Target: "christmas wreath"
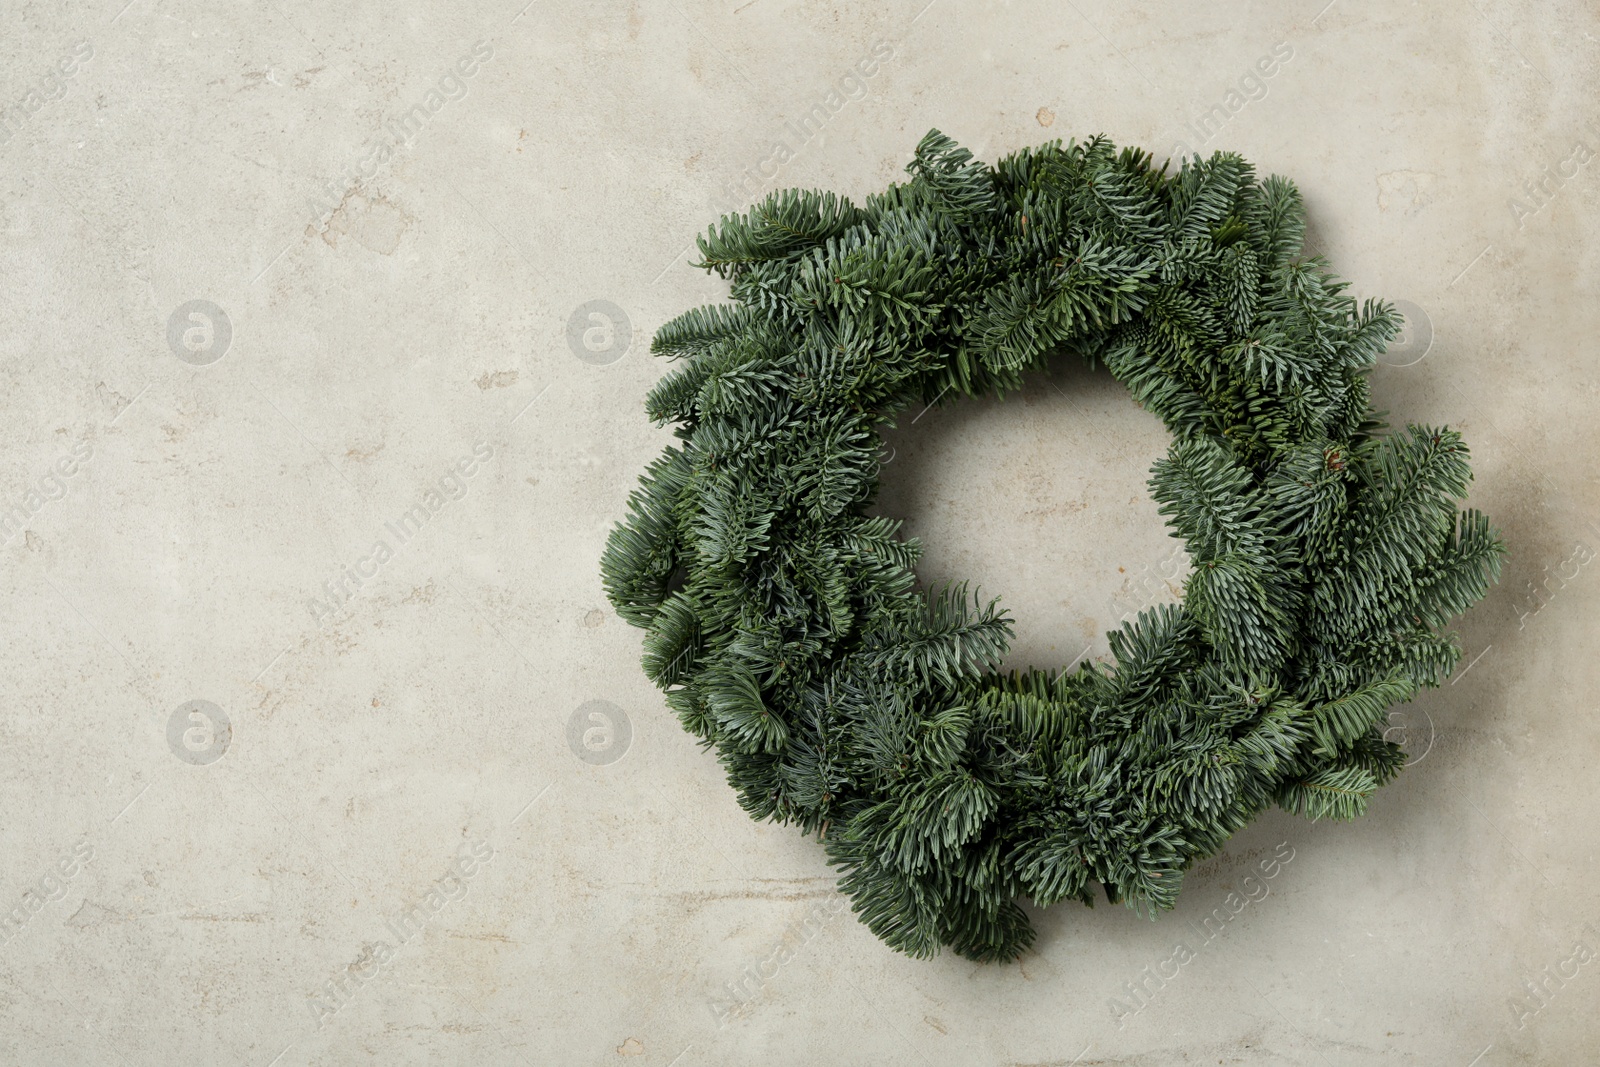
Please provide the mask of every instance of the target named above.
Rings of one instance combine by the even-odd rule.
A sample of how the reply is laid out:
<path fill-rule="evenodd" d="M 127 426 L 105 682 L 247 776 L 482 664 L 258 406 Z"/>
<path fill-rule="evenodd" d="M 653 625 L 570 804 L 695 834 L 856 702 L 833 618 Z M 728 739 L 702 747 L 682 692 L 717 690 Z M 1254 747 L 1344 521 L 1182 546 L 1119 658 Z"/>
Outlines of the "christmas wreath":
<path fill-rule="evenodd" d="M 1304 208 L 1296 186 L 1225 152 L 1157 168 L 1147 153 L 1100 139 L 1021 150 L 989 167 L 935 130 L 919 143 L 906 180 L 858 205 L 827 192 L 785 190 L 700 236 L 701 266 L 731 280 L 733 303 L 693 309 L 658 329 L 651 351 L 685 362 L 650 391 L 646 410 L 680 439 L 648 467 L 603 552 L 602 580 L 618 615 L 644 629 L 643 667 L 687 730 L 715 750 L 745 811 L 817 833 L 859 918 L 891 947 L 921 957 L 947 946 L 973 960 L 1013 959 L 1035 936 L 1018 899 L 1094 902 L 1095 889 L 1148 914 L 1172 907 L 1185 872 L 1271 804 L 1310 818 L 1353 818 L 1406 761 L 1385 733 L 1387 709 L 1450 675 L 1461 653 L 1445 627 L 1497 579 L 1504 546 L 1482 513 L 1456 509 L 1472 475 L 1457 432 L 1418 426 L 1388 433 L 1369 404 L 1369 370 L 1402 321 L 1386 302 L 1356 304 L 1320 258 L 1303 257 Z M 1011 390 L 1063 350 L 1105 366 L 1174 437 L 1147 484 L 1193 563 L 1182 605 L 1154 607 L 1108 635 L 1115 665 L 998 673 L 1012 630 L 1005 612 L 954 584 L 927 591 L 916 582 L 917 541 L 898 537 L 899 520 L 870 513 L 884 451 L 881 433 L 907 407 Z"/>

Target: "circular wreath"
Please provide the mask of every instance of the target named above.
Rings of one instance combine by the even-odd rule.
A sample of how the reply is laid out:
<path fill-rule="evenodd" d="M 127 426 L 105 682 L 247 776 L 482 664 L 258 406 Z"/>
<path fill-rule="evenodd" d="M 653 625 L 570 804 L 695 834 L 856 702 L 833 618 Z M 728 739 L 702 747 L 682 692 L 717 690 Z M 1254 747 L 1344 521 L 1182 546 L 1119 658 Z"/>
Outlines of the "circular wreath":
<path fill-rule="evenodd" d="M 686 729 L 716 751 L 746 812 L 818 833 L 860 920 L 893 948 L 921 957 L 947 946 L 973 960 L 1013 959 L 1035 936 L 1018 899 L 1094 902 L 1094 889 L 1149 914 L 1173 906 L 1185 871 L 1271 804 L 1308 817 L 1353 818 L 1406 761 L 1384 734 L 1387 709 L 1450 675 L 1461 653 L 1444 626 L 1487 592 L 1505 549 L 1483 514 L 1456 510 L 1472 474 L 1458 433 L 1414 425 L 1388 434 L 1369 405 L 1369 370 L 1402 321 L 1386 302 L 1354 303 L 1320 258 L 1303 258 L 1304 208 L 1296 186 L 1225 152 L 1157 168 L 1147 153 L 1099 139 L 1022 150 L 988 167 L 935 129 L 920 142 L 905 181 L 857 205 L 828 192 L 783 190 L 700 236 L 701 266 L 730 279 L 734 303 L 693 309 L 658 329 L 651 351 L 687 362 L 651 390 L 646 409 L 680 439 L 651 464 L 604 549 L 602 579 L 618 615 L 645 629 L 642 664 Z M 1193 563 L 1182 605 L 1154 607 L 1108 635 L 1115 665 L 997 673 L 1012 630 L 1004 612 L 954 584 L 929 592 L 916 583 L 917 541 L 897 537 L 899 520 L 869 514 L 884 449 L 881 434 L 906 407 L 1011 390 L 1063 349 L 1105 366 L 1174 437 L 1147 484 Z"/>

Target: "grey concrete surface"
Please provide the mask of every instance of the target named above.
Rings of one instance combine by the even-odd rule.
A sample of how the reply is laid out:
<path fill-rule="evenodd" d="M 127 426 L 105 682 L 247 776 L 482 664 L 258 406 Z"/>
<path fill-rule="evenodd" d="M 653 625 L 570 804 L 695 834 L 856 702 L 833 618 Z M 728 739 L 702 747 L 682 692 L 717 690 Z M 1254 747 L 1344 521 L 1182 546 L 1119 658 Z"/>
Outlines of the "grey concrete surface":
<path fill-rule="evenodd" d="M 6 2 L 0 39 L 1 505 L 11 509 L 0 559 L 0 896 L 0 1061 L 9 1064 L 379 1064 L 1438 1065 L 1589 1064 L 1600 1046 L 1596 681 L 1600 476 L 1596 210 L 1600 203 L 1600 22 L 1592 5 L 1474 1 L 1097 5 L 945 0 L 840 5 L 794 0 L 427 4 Z M 1191 876 L 1177 912 L 1152 923 L 1116 907 L 1042 912 L 1038 948 L 1013 967 L 893 955 L 843 910 L 818 847 L 784 827 L 753 824 L 638 670 L 639 638 L 604 603 L 595 560 L 637 474 L 668 438 L 642 416 L 654 327 L 727 289 L 689 265 L 689 241 L 717 214 L 787 184 L 865 195 L 897 177 L 920 136 L 935 125 L 987 158 L 1046 139 L 1102 133 L 1160 154 L 1231 148 L 1304 189 L 1318 246 L 1360 294 L 1407 301 L 1413 329 L 1374 376 L 1379 407 L 1466 432 L 1478 476 L 1472 501 L 1495 517 L 1513 549 L 1502 584 L 1462 625 L 1463 669 L 1393 718 L 1416 763 L 1352 825 L 1266 815 Z M 968 577 L 1004 599 L 1019 622 L 1013 662 L 1055 666 L 1098 654 L 1119 616 L 1180 592 L 1183 569 L 1143 488 L 1164 433 L 1104 376 L 1066 366 L 1006 403 L 937 409 L 896 431 L 881 504 L 928 541 L 924 578 Z"/>

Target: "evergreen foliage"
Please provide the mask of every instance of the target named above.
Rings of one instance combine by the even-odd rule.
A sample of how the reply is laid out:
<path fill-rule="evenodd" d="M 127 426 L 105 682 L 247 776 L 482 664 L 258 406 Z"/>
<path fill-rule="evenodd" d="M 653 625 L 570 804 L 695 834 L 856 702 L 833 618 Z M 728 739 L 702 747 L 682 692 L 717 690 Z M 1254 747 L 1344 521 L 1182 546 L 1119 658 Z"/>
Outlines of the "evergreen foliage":
<path fill-rule="evenodd" d="M 646 409 L 680 439 L 647 469 L 603 555 L 603 583 L 620 616 L 645 629 L 644 666 L 686 728 L 717 754 L 744 810 L 819 835 L 859 918 L 893 948 L 921 957 L 947 946 L 973 960 L 1014 959 L 1035 936 L 1017 900 L 1094 902 L 1095 893 L 1150 913 L 1173 906 L 1184 872 L 1271 804 L 1310 818 L 1354 818 L 1406 759 L 1383 735 L 1388 708 L 1449 676 L 1460 654 L 1445 628 L 1498 578 L 1502 544 L 1481 513 L 1456 510 L 1470 479 L 1467 449 L 1455 431 L 1414 426 L 1387 434 L 1369 404 L 1369 371 L 1400 323 L 1388 303 L 1355 303 L 1321 259 L 1303 257 L 1304 211 L 1297 188 L 1225 152 L 1157 170 L 1147 154 L 1098 139 L 1022 150 L 988 167 L 935 130 L 919 144 L 906 181 L 856 204 L 828 193 L 782 190 L 698 238 L 703 267 L 730 279 L 733 304 L 694 309 L 659 329 L 652 350 L 682 362 L 651 391 Z M 1194 564 L 1182 606 L 1155 607 L 1110 635 L 1115 665 L 997 674 L 1012 628 L 1004 611 L 956 586 L 927 592 L 914 579 L 919 550 L 892 519 L 871 516 L 885 429 L 908 407 L 1010 391 L 1062 349 L 1106 366 L 1174 436 L 1148 484 Z"/>

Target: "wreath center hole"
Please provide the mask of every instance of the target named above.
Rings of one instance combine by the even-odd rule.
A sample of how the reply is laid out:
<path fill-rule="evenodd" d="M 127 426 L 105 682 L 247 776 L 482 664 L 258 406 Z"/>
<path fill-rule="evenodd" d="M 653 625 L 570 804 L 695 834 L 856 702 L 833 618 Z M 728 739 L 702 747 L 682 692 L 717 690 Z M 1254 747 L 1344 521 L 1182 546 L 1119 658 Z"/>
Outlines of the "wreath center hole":
<path fill-rule="evenodd" d="M 1152 464 L 1167 453 L 1171 437 L 1158 417 L 1137 407 L 1124 386 L 1103 368 L 1090 369 L 1079 356 L 1064 353 L 1004 399 L 967 399 L 927 409 L 909 408 L 886 434 L 876 513 L 904 519 L 903 536 L 920 538 L 924 551 L 916 573 L 926 589 L 948 580 L 965 580 L 987 600 L 997 595 L 1014 619 L 1015 635 L 1003 669 L 1060 669 L 1080 658 L 1109 657 L 1106 633 L 1155 604 L 1180 602 L 1191 562 L 1180 541 L 1172 537 L 1146 484 Z"/>

